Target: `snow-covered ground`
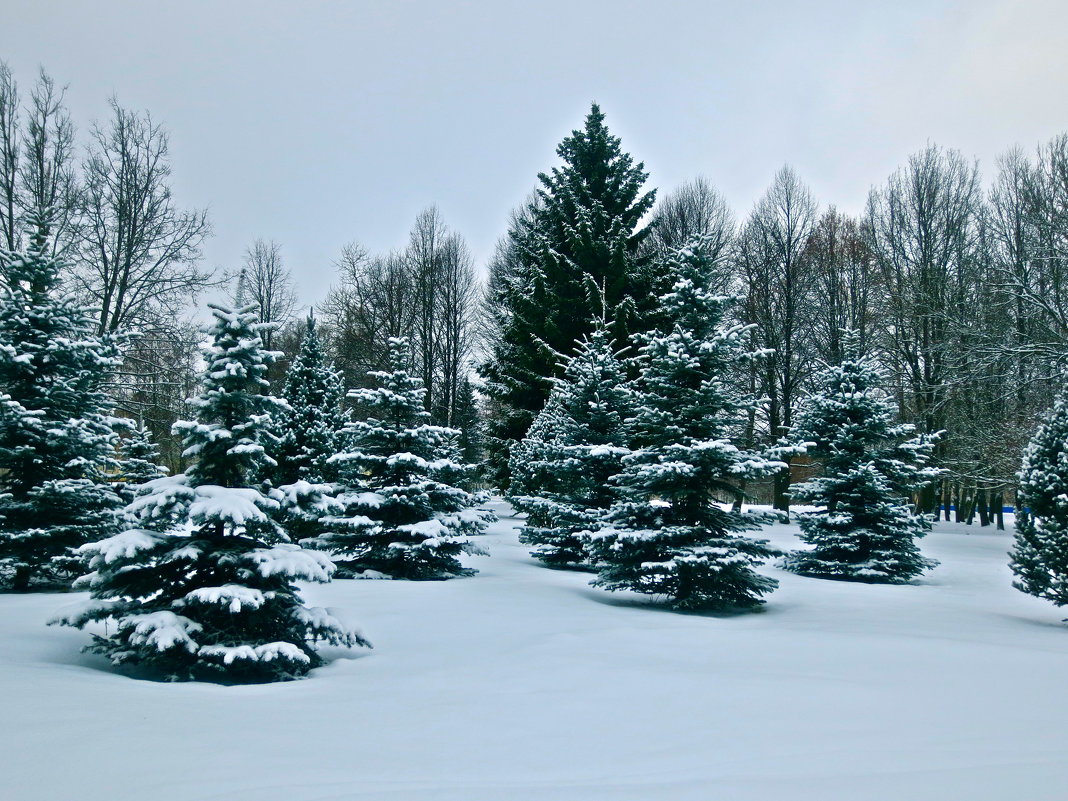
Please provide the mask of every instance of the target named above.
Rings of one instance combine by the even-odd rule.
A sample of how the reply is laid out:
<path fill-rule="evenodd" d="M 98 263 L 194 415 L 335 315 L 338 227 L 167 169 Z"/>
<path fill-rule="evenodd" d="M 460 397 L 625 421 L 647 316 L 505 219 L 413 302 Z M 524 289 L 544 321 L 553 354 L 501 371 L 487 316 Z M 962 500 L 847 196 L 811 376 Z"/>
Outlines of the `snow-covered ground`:
<path fill-rule="evenodd" d="M 1064 801 L 1068 796 L 1068 631 L 1063 612 L 1011 589 L 1005 554 L 1011 537 L 988 529 L 941 524 L 923 548 L 943 564 L 916 586 L 871 586 L 802 578 L 771 569 L 782 583 L 763 613 L 732 617 L 679 614 L 649 605 L 648 599 L 590 590 L 587 575 L 547 570 L 530 559 L 515 537 L 515 520 L 503 517 L 484 540 L 491 556 L 471 558 L 479 576 L 439 583 L 340 581 L 306 590 L 311 602 L 340 608 L 360 624 L 377 648 L 354 659 L 338 659 L 303 682 L 245 687 L 151 683 L 116 675 L 100 658 L 79 654 L 87 634 L 43 625 L 72 595 L 0 595 L 0 798 L 10 801 L 195 801 L 245 799 L 260 801 L 602 801 L 794 801 Z M 793 526 L 775 526 L 766 533 L 779 546 L 794 547 Z"/>

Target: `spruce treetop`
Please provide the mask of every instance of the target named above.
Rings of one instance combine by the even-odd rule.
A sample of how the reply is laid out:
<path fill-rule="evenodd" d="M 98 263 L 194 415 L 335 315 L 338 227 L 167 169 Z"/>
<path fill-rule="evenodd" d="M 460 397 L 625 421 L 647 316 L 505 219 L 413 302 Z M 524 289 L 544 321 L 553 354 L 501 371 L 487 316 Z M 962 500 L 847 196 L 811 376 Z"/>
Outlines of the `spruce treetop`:
<path fill-rule="evenodd" d="M 635 231 L 640 220 L 652 207 L 655 201 L 655 190 L 643 193 L 642 188 L 649 177 L 642 163 L 635 164 L 632 156 L 622 150 L 620 139 L 610 133 L 605 123 L 605 115 L 594 102 L 582 129 L 576 129 L 558 145 L 556 153 L 565 162 L 563 167 L 552 168 L 549 173 L 539 173 L 538 178 L 542 185 L 537 193 L 543 202 L 533 207 L 535 219 L 552 222 L 572 232 L 577 226 L 586 225 L 590 232 L 604 234 L 609 228 L 633 235 L 630 243 L 633 248 L 649 234 L 646 229 Z M 598 231 L 588 215 L 592 215 L 605 229 Z"/>
<path fill-rule="evenodd" d="M 560 364 L 593 329 L 603 299 L 614 312 L 608 327 L 618 342 L 626 341 L 632 333 L 650 328 L 655 302 L 651 255 L 642 244 L 649 232 L 640 224 L 655 202 L 655 191 L 642 190 L 648 176 L 643 166 L 622 150 L 619 138 L 609 134 L 601 109 L 594 104 L 583 128 L 573 131 L 556 149 L 564 164 L 538 176 L 541 185 L 525 213 L 514 217 L 508 240 L 509 265 L 501 285 L 493 288 L 494 307 L 501 324 L 489 361 L 482 368 L 491 402 L 488 430 L 491 460 L 499 479 L 506 480 L 507 452 L 513 442 L 521 440 L 551 392 L 552 379 L 560 376 Z"/>

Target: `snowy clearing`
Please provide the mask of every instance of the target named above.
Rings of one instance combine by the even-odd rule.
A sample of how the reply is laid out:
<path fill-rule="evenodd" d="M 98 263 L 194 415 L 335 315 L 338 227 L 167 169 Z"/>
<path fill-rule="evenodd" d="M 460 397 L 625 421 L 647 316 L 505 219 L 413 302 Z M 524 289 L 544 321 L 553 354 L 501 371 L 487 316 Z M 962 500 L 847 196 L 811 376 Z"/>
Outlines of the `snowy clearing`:
<path fill-rule="evenodd" d="M 1068 627 L 1064 611 L 1013 590 L 1006 560 L 1010 534 L 943 523 L 921 545 L 943 564 L 914 586 L 872 586 L 803 578 L 770 568 L 781 583 L 764 612 L 734 617 L 678 614 L 649 605 L 648 599 L 587 588 L 588 575 L 541 568 L 518 542 L 506 505 L 492 505 L 503 517 L 481 541 L 491 556 L 467 558 L 480 575 L 446 582 L 339 581 L 305 588 L 307 603 L 337 608 L 377 646 L 337 660 L 300 682 L 238 687 L 143 682 L 113 673 L 103 658 L 80 654 L 86 633 L 45 626 L 45 621 L 85 595 L 0 595 L 0 692 L 4 713 L 0 796 L 7 801 L 200 801 L 236 799 L 263 801 L 498 801 L 721 801 L 923 801 L 1061 801 L 1068 796 Z M 795 547 L 794 525 L 765 530 L 776 546 Z"/>

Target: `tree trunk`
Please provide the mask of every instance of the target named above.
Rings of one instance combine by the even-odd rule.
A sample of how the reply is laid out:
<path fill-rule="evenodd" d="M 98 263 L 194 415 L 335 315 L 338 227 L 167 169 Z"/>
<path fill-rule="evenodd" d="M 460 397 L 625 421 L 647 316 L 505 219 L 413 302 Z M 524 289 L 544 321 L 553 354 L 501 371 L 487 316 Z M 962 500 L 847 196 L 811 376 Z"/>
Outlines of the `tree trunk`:
<path fill-rule="evenodd" d="M 988 490 L 982 489 L 977 493 L 978 497 L 978 510 L 980 521 L 980 527 L 987 527 L 990 523 L 989 504 L 988 500 L 989 496 Z"/>
<path fill-rule="evenodd" d="M 20 564 L 15 571 L 10 585 L 13 592 L 28 592 L 31 574 L 30 565 Z"/>
<path fill-rule="evenodd" d="M 790 484 L 790 469 L 788 465 L 784 470 L 780 471 L 774 475 L 773 482 L 773 508 L 779 511 L 785 512 L 789 517 L 789 498 L 787 494 Z M 789 457 L 783 460 L 789 465 Z"/>
<path fill-rule="evenodd" d="M 994 509 L 994 515 L 996 519 L 996 526 L 999 531 L 1005 531 L 1004 518 L 1004 499 L 1002 491 L 999 490 L 993 497 Z"/>

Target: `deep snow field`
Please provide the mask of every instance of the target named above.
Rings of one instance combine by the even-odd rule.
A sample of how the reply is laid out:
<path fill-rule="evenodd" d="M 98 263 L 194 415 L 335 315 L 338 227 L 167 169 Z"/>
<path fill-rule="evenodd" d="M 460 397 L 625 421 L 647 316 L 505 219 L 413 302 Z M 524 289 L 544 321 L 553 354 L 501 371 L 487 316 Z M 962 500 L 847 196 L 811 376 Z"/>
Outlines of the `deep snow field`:
<path fill-rule="evenodd" d="M 915 586 L 875 586 L 802 578 L 769 567 L 782 583 L 762 613 L 728 617 L 676 613 L 651 605 L 648 598 L 591 590 L 587 575 L 545 569 L 528 556 L 505 505 L 495 504 L 502 519 L 483 540 L 491 556 L 471 558 L 479 576 L 445 582 L 342 581 L 306 589 L 310 602 L 340 608 L 377 646 L 333 662 L 300 682 L 253 686 L 153 683 L 117 675 L 101 658 L 79 653 L 89 635 L 44 623 L 77 595 L 0 595 L 0 799 L 7 801 L 346 801 L 691 801 L 1063 801 L 1068 798 L 1068 628 L 1063 611 L 1011 589 L 1006 555 L 1009 533 L 943 523 L 924 542 L 924 552 L 943 564 Z M 796 526 L 779 525 L 765 531 L 777 545 L 794 548 Z"/>

